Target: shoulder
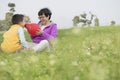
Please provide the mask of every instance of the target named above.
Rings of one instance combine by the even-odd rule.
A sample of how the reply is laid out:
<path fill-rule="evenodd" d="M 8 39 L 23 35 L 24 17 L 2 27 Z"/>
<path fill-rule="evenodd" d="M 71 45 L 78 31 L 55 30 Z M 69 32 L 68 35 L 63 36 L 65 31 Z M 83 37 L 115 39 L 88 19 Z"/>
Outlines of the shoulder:
<path fill-rule="evenodd" d="M 57 27 L 57 24 L 53 22 L 52 23 L 51 21 L 50 26 L 55 27 Z"/>

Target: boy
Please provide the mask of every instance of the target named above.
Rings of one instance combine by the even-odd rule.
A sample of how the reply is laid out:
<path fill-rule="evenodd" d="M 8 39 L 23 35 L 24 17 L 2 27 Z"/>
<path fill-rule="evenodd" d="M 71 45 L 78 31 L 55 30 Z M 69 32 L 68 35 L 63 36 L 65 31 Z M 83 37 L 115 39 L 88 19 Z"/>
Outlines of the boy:
<path fill-rule="evenodd" d="M 8 31 L 3 34 L 3 42 L 1 44 L 1 50 L 4 52 L 12 53 L 16 52 L 20 52 L 19 51 L 24 49 L 28 49 L 28 46 L 26 40 L 25 41 L 24 30 L 23 29 L 25 25 L 25 19 L 24 15 L 20 14 L 15 14 L 14 16 L 13 14 L 12 20 L 12 24 L 13 24 Z"/>

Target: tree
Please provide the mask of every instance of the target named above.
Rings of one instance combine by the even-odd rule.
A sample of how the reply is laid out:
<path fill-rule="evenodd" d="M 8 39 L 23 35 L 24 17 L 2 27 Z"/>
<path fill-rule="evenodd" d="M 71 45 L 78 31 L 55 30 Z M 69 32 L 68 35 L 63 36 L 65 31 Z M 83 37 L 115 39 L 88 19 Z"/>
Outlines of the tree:
<path fill-rule="evenodd" d="M 86 19 L 87 15 L 88 14 L 84 13 L 79 15 L 81 16 L 81 17 L 85 19 Z"/>
<path fill-rule="evenodd" d="M 116 23 L 113 19 L 111 22 L 111 26 L 114 26 Z"/>
<path fill-rule="evenodd" d="M 80 15 L 80 23 L 83 23 L 82 26 L 86 26 L 87 19 L 85 18 L 87 18 L 87 14 L 85 13 L 81 14 Z"/>
<path fill-rule="evenodd" d="M 90 12 L 89 11 L 90 17 L 86 17 L 89 16 L 85 13 L 79 15 L 81 16 L 75 16 L 72 21 L 73 21 L 73 25 L 76 26 L 78 25 L 76 24 L 82 23 L 82 26 L 90 26 L 91 25 L 93 20 L 94 20 L 95 25 L 95 26 L 99 26 L 99 19 L 95 16 L 97 15 L 95 15 Z M 94 19 L 94 18 L 95 18 L 96 19 Z"/>
<path fill-rule="evenodd" d="M 5 20 L 9 22 L 11 22 L 11 19 L 15 11 L 14 6 L 15 8 L 15 3 L 8 3 L 8 7 L 10 7 L 9 12 L 6 13 L 6 17 Z"/>
<path fill-rule="evenodd" d="M 99 26 L 99 19 L 96 17 L 94 20 L 94 26 Z"/>
<path fill-rule="evenodd" d="M 14 13 L 15 11 L 14 6 L 15 8 L 15 4 L 13 3 L 8 3 L 8 7 L 10 7 L 10 8 L 9 12 Z"/>
<path fill-rule="evenodd" d="M 8 3 L 8 7 L 10 7 L 9 12 L 8 11 L 5 15 L 5 20 L 0 20 L 0 31 L 8 30 L 9 29 L 11 24 L 12 24 L 11 21 L 11 19 L 15 11 L 14 6 L 15 8 L 15 4 L 13 3 Z"/>
<path fill-rule="evenodd" d="M 79 22 L 79 16 L 75 16 L 72 21 L 73 21 L 73 25 L 76 26 L 77 26 L 77 25 Z"/>
<path fill-rule="evenodd" d="M 83 23 L 82 26 L 86 26 L 86 25 L 90 26 L 92 23 L 92 22 L 94 15 L 90 12 L 89 11 L 90 17 L 90 19 L 87 18 L 87 14 L 86 13 L 80 14 L 81 19 L 80 17 L 80 23 Z"/>

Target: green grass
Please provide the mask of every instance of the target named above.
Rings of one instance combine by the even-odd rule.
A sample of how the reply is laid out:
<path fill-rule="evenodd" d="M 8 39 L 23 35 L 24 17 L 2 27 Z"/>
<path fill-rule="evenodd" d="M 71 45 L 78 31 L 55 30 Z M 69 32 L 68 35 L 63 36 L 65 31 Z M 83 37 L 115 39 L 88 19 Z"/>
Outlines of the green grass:
<path fill-rule="evenodd" d="M 114 27 L 110 26 L 112 27 L 98 27 L 78 28 L 74 28 L 62 30 L 59 30 L 58 38 L 56 39 L 55 46 L 50 52 L 46 52 L 32 53 L 25 52 L 16 54 L 12 54 L 0 53 L 0 79 L 5 80 L 119 80 L 120 78 L 120 26 Z M 27 40 L 31 41 L 28 35 L 29 34 L 26 34 Z M 0 35 L 0 44 L 2 40 L 2 32 Z"/>

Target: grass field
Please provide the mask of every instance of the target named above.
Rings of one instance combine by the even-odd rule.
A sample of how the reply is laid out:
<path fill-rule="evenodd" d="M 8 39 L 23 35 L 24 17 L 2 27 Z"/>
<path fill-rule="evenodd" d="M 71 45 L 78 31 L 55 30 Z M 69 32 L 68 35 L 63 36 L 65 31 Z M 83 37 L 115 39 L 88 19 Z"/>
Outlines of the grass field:
<path fill-rule="evenodd" d="M 0 80 L 120 80 L 120 26 L 113 27 L 108 26 L 110 27 L 95 27 L 79 28 L 75 27 L 75 28 L 59 30 L 59 33 L 55 43 L 55 47 L 49 52 L 30 53 L 26 52 L 19 53 L 13 54 L 8 54 L 0 52 Z M 0 44 L 2 40 L 2 33 L 0 33 Z M 26 34 L 27 40 L 30 41 L 28 34 Z"/>

